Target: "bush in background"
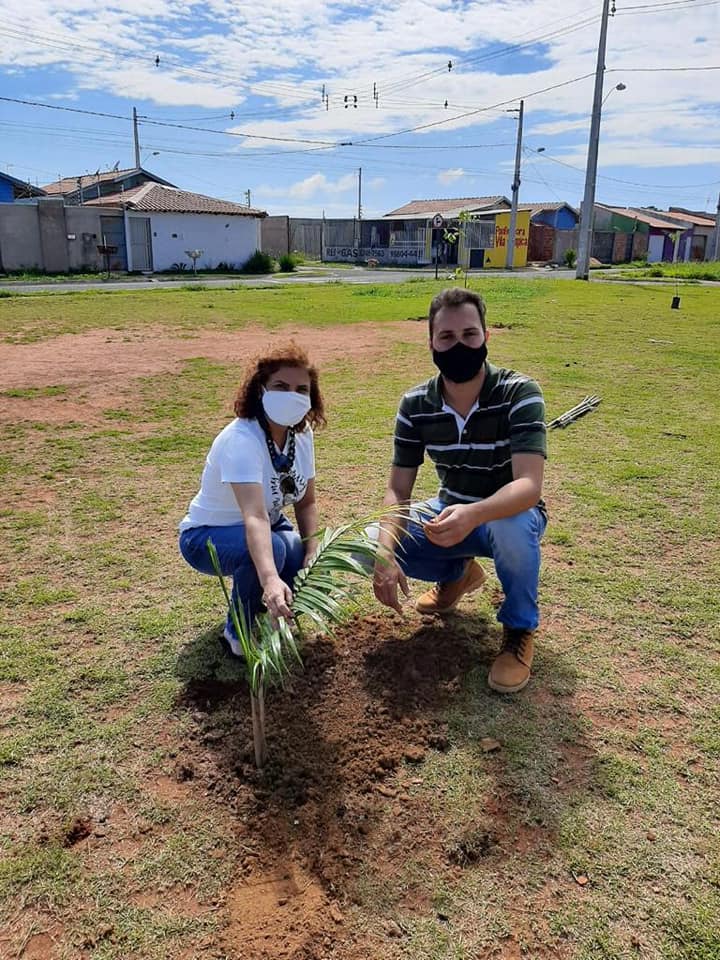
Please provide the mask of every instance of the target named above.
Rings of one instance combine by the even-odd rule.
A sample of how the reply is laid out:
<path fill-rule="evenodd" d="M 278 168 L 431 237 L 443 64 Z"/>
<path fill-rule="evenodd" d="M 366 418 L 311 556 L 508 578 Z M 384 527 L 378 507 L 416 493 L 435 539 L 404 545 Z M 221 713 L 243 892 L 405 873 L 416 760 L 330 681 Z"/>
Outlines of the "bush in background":
<path fill-rule="evenodd" d="M 252 274 L 265 274 L 274 272 L 274 260 L 267 254 L 257 249 L 243 265 L 241 269 L 241 273 Z"/>
<path fill-rule="evenodd" d="M 293 272 L 296 270 L 297 260 L 295 256 L 290 254 L 282 254 L 279 259 L 279 270 L 282 272 Z"/>
<path fill-rule="evenodd" d="M 564 262 L 567 268 L 572 269 L 576 266 L 577 255 L 575 250 L 569 247 L 564 254 Z"/>

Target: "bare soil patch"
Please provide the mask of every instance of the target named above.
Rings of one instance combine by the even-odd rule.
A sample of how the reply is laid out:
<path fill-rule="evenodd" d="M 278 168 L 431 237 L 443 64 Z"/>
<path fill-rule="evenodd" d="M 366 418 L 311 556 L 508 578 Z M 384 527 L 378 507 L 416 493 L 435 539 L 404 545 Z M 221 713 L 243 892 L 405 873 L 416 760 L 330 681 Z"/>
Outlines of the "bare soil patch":
<path fill-rule="evenodd" d="M 197 790 L 205 786 L 232 812 L 246 854 L 225 902 L 223 946 L 231 958 L 302 960 L 331 956 L 351 960 L 392 956 L 405 938 L 407 919 L 437 919 L 432 897 L 439 883 L 453 886 L 466 871 L 493 871 L 507 856 L 529 854 L 553 842 L 552 829 L 522 824 L 511 792 L 505 789 L 503 751 L 484 756 L 494 789 L 468 808 L 465 826 L 452 825 L 442 815 L 442 789 L 430 803 L 424 785 L 424 764 L 434 752 L 452 749 L 444 714 L 460 693 L 462 678 L 476 664 L 488 665 L 496 647 L 484 623 L 458 614 L 448 621 L 413 616 L 398 629 L 398 622 L 382 614 L 356 619 L 332 641 L 317 639 L 305 649 L 305 670 L 293 677 L 287 690 L 272 691 L 268 701 L 270 763 L 261 775 L 254 768 L 247 689 L 243 684 L 220 684 L 212 675 L 188 681 L 178 711 L 193 718 L 194 730 L 179 752 Z M 384 897 L 370 929 L 356 923 L 375 895 Z M 512 957 L 517 946 L 511 937 L 493 956 Z M 582 779 L 585 760 L 579 752 L 573 759 L 578 779 Z M 179 671 L 190 650 L 180 652 Z M 218 663 L 224 655 L 217 639 Z M 553 957 L 564 955 L 560 945 Z"/>
<path fill-rule="evenodd" d="M 238 377 L 244 365 L 256 353 L 295 338 L 301 343 L 317 365 L 340 359 L 362 358 L 366 361 L 383 353 L 390 338 L 394 339 L 408 326 L 403 322 L 379 324 L 370 323 L 324 328 L 301 328 L 290 324 L 273 334 L 261 327 L 251 326 L 232 332 L 198 330 L 192 335 L 170 336 L 165 328 L 128 332 L 101 329 L 79 334 L 67 334 L 30 344 L 0 343 L 0 392 L 67 385 L 68 391 L 56 396 L 0 396 L 0 422 L 28 419 L 54 422 L 86 422 L 97 420 L 102 410 L 111 406 L 130 380 L 178 371 L 183 361 L 199 357 L 223 363 L 238 363 Z"/>

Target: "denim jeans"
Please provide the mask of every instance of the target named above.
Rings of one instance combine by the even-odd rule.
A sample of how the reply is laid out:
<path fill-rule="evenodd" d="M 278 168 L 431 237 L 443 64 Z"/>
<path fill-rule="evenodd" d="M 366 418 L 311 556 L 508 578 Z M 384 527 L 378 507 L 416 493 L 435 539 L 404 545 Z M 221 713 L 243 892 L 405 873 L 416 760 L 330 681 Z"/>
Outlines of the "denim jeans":
<path fill-rule="evenodd" d="M 480 525 L 461 542 L 449 548 L 436 546 L 428 540 L 420 523 L 411 520 L 408 525 L 408 532 L 396 549 L 396 558 L 406 575 L 415 579 L 441 583 L 445 583 L 460 579 L 468 558 L 481 557 L 492 558 L 505 596 L 497 615 L 498 620 L 508 627 L 536 629 L 539 623 L 538 588 L 540 565 L 540 542 L 546 526 L 546 519 L 538 508 L 534 507 L 517 515 Z M 447 505 L 435 498 L 418 505 L 424 510 L 428 510 L 436 515 Z"/>
<path fill-rule="evenodd" d="M 222 573 L 233 578 L 232 602 L 242 604 L 249 624 L 262 608 L 262 590 L 247 543 L 245 524 L 234 524 L 222 526 L 201 526 L 185 530 L 180 534 L 179 547 L 183 558 L 197 571 L 206 574 L 214 574 L 206 543 L 210 538 L 216 548 Z M 271 537 L 274 562 L 280 576 L 290 588 L 304 560 L 305 548 L 300 537 L 286 517 L 282 515 L 280 519 L 271 529 Z M 227 627 L 234 638 L 236 633 L 228 612 Z"/>

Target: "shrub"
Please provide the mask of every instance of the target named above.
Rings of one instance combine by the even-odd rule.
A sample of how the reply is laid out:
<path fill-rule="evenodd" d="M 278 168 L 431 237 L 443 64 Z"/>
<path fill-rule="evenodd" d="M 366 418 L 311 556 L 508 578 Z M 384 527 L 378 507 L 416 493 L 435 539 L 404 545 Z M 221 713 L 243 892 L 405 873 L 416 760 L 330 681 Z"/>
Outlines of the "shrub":
<path fill-rule="evenodd" d="M 577 257 L 575 249 L 569 248 L 565 251 L 563 260 L 565 264 L 569 269 L 573 269 L 576 265 L 576 259 Z"/>
<path fill-rule="evenodd" d="M 282 272 L 294 272 L 296 269 L 296 258 L 290 254 L 283 254 L 279 259 L 279 270 Z"/>
<path fill-rule="evenodd" d="M 263 274 L 272 273 L 274 269 L 274 263 L 272 258 L 266 253 L 256 250 L 252 256 L 244 263 L 241 269 L 241 273 L 252 274 Z"/>

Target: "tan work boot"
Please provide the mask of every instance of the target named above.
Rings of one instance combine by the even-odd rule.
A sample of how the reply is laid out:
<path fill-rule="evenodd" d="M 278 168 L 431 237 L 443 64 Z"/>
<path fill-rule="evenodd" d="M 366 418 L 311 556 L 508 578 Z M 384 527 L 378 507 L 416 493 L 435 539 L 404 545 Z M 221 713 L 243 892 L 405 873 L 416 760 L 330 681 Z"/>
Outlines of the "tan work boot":
<path fill-rule="evenodd" d="M 534 638 L 537 631 L 520 628 L 512 628 L 503 626 L 503 643 L 502 650 L 493 663 L 488 678 L 488 683 L 491 689 L 501 693 L 513 693 L 518 692 L 526 686 L 530 678 L 534 651 Z"/>
<path fill-rule="evenodd" d="M 416 605 L 417 611 L 422 614 L 443 614 L 453 610 L 462 596 L 481 587 L 486 579 L 486 573 L 476 560 L 472 559 L 467 562 L 464 573 L 459 580 L 446 583 L 436 584 L 418 598 Z"/>

